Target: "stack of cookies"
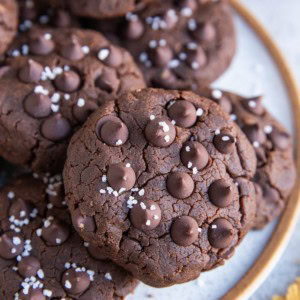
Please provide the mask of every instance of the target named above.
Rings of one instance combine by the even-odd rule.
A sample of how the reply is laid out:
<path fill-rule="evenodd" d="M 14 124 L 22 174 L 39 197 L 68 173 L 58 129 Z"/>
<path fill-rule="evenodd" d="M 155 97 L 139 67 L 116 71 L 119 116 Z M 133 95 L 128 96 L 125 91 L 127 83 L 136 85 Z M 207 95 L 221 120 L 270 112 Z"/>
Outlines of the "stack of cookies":
<path fill-rule="evenodd" d="M 220 266 L 233 255 L 235 249 L 249 230 L 263 228 L 283 211 L 296 179 L 291 136 L 265 109 L 259 96 L 248 98 L 232 93 L 210 88 L 210 84 L 228 68 L 235 52 L 235 32 L 230 8 L 226 0 L 139 0 L 60 0 L 0 0 L 0 146 L 2 187 L 0 193 L 0 299 L 30 300 L 67 299 L 101 300 L 122 299 L 133 292 L 139 281 L 155 287 L 165 287 L 193 280 L 203 272 Z"/>

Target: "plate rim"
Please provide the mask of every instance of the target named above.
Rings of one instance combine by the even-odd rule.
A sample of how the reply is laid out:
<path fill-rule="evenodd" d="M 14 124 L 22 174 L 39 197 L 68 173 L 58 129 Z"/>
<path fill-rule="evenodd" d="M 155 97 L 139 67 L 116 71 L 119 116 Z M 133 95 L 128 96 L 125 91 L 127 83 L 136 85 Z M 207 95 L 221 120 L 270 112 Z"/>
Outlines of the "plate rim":
<path fill-rule="evenodd" d="M 266 246 L 252 266 L 248 270 L 244 276 L 220 299 L 225 300 L 240 300 L 249 298 L 268 276 L 274 268 L 284 251 L 296 225 L 297 220 L 300 213 L 300 179 L 297 172 L 300 168 L 300 118 L 296 116 L 300 116 L 300 94 L 294 76 L 285 59 L 275 42 L 264 27 L 246 7 L 237 0 L 229 0 L 229 3 L 233 8 L 252 29 L 264 45 L 272 58 L 277 68 L 289 97 L 292 108 L 293 122 L 296 142 L 295 143 L 295 150 L 297 177 L 295 187 L 284 211 Z"/>

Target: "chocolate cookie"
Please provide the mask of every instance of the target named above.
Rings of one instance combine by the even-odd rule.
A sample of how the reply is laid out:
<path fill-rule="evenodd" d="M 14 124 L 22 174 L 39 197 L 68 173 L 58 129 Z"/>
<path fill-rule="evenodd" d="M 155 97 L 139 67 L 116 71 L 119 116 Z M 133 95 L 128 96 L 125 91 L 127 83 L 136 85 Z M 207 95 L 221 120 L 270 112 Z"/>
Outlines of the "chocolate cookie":
<path fill-rule="evenodd" d="M 258 229 L 262 228 L 276 217 L 283 211 L 295 183 L 296 175 L 292 141 L 290 136 L 280 123 L 273 118 L 267 111 L 262 103 L 262 97 L 256 97 L 248 98 L 232 93 L 221 91 L 216 89 L 214 90 L 207 89 L 199 92 L 200 95 L 212 98 L 215 102 L 219 103 L 224 110 L 231 114 L 232 119 L 236 122 L 244 132 L 253 146 L 255 150 L 257 158 L 257 170 L 253 181 L 256 183 L 257 205 L 256 219 L 254 223 L 254 228 Z"/>
<path fill-rule="evenodd" d="M 103 0 L 75 0 L 77 1 L 69 0 L 64 0 L 67 7 L 69 7 L 73 14 L 77 16 L 85 17 L 89 17 L 98 19 L 109 18 L 113 17 L 122 16 L 129 12 L 139 9 L 149 2 L 153 2 L 153 0 L 109 0 L 111 1 Z"/>
<path fill-rule="evenodd" d="M 150 5 L 140 12 L 134 14 L 130 13 L 124 18 L 109 22 L 101 22 L 92 24 L 112 40 L 117 42 L 122 46 L 128 49 L 138 63 L 146 79 L 148 86 L 160 87 L 168 89 L 190 89 L 194 86 L 204 86 L 213 81 L 224 72 L 229 65 L 235 52 L 235 34 L 230 9 L 226 1 L 209 1 L 205 3 L 195 0 L 180 1 L 174 0 L 170 0 Z"/>
<path fill-rule="evenodd" d="M 41 26 L 49 26 L 62 28 L 73 27 L 79 27 L 79 23 L 75 17 L 71 15 L 68 11 L 62 7 L 58 7 L 56 8 L 49 5 L 46 1 L 40 0 L 18 0 L 19 8 L 19 18 L 20 22 L 19 27 L 19 31 L 23 32 L 31 29 L 33 25 L 38 24 Z"/>
<path fill-rule="evenodd" d="M 0 55 L 4 53 L 15 35 L 17 30 L 18 18 L 18 12 L 17 5 L 15 0 L 0 0 L 0 34 L 1 38 L 0 49 Z"/>
<path fill-rule="evenodd" d="M 129 293 L 133 291 L 138 282 L 127 272 L 110 262 L 99 261 L 89 255 L 88 249 L 89 245 L 83 242 L 78 235 L 70 225 L 70 219 L 66 208 L 63 208 L 63 198 L 61 176 L 45 177 L 40 180 L 29 175 L 18 178 L 0 190 L 0 265 L 1 269 L 0 284 L 0 296 L 1 300 L 16 299 L 22 300 L 37 299 L 41 300 L 52 299 L 77 299 L 94 300 L 99 299 L 103 300 L 122 299 Z"/>
<path fill-rule="evenodd" d="M 97 110 L 73 137 L 68 150 L 68 156 L 64 171 L 66 197 L 73 220 L 84 219 L 86 224 L 81 227 L 74 225 L 85 241 L 97 243 L 103 254 L 131 272 L 135 277 L 152 286 L 162 287 L 191 280 L 197 277 L 201 271 L 209 270 L 223 263 L 232 253 L 235 247 L 251 226 L 255 213 L 254 187 L 247 178 L 254 176 L 256 162 L 254 150 L 242 132 L 216 104 L 191 92 L 168 91 L 157 89 L 144 89 L 125 94 Z M 88 230 L 92 223 L 94 231 Z"/>
<path fill-rule="evenodd" d="M 44 29 L 34 28 L 18 37 L 9 52 L 6 61 L 6 66 L 1 69 L 2 78 L 0 84 L 1 91 L 0 100 L 0 154 L 6 159 L 14 164 L 31 166 L 34 171 L 53 171 L 61 170 L 64 163 L 68 142 L 71 135 L 99 105 L 128 90 L 144 87 L 144 81 L 141 74 L 129 53 L 123 49 L 113 45 L 97 32 L 77 29 Z"/>

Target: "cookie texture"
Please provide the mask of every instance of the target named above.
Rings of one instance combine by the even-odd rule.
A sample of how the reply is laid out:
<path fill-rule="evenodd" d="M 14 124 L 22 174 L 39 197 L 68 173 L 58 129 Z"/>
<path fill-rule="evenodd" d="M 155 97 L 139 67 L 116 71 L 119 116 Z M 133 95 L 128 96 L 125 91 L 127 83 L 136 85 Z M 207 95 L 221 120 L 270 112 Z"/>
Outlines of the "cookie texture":
<path fill-rule="evenodd" d="M 72 137 L 64 170 L 64 179 L 67 203 L 74 219 L 81 218 L 89 219 L 95 226 L 92 231 L 74 226 L 85 241 L 95 243 L 103 254 L 132 273 L 134 277 L 152 286 L 163 287 L 191 280 L 199 276 L 200 272 L 211 269 L 224 263 L 225 259 L 231 256 L 236 246 L 251 226 L 255 213 L 255 203 L 254 188 L 248 178 L 254 175 L 256 163 L 254 150 L 242 132 L 218 106 L 210 100 L 198 96 L 191 92 L 170 91 L 158 89 L 144 89 L 124 94 L 113 101 L 107 103 L 92 115 L 79 131 Z M 208 192 L 214 184 L 218 192 Z"/>
<path fill-rule="evenodd" d="M 26 33 L 20 35 L 8 52 L 5 64 L 1 69 L 2 78 L 0 84 L 1 88 L 0 105 L 0 153 L 2 157 L 15 164 L 29 166 L 35 171 L 54 172 L 62 169 L 65 158 L 67 145 L 71 135 L 85 121 L 89 114 L 105 102 L 128 90 L 144 87 L 144 81 L 141 74 L 129 53 L 123 49 L 113 45 L 97 32 L 77 29 L 47 29 L 33 28 Z"/>
<path fill-rule="evenodd" d="M 90 255 L 88 249 L 89 245 L 81 240 L 79 236 L 70 225 L 70 218 L 63 201 L 63 187 L 60 176 L 37 178 L 30 175 L 23 175 L 1 189 L 0 194 L 0 265 L 2 271 L 0 277 L 0 299 L 38 299 L 42 300 L 51 299 L 102 299 L 106 300 L 117 299 L 122 299 L 136 287 L 137 283 L 127 272 L 110 262 L 99 261 Z"/>
<path fill-rule="evenodd" d="M 8 46 L 13 39 L 15 35 L 17 30 L 18 18 L 18 12 L 17 5 L 15 0 L 0 0 L 0 33 L 1 39 L 0 50 L 0 54 L 3 54 L 6 50 Z"/>
<path fill-rule="evenodd" d="M 235 53 L 235 33 L 230 9 L 226 1 L 199 1 L 195 0 L 185 1 L 168 0 L 150 5 L 140 12 L 127 14 L 125 18 L 117 19 L 113 22 L 95 22 L 90 25 L 97 28 L 111 39 L 128 49 L 138 63 L 145 77 L 148 86 L 170 89 L 190 89 L 195 86 L 204 86 L 213 81 L 227 69 Z"/>
<path fill-rule="evenodd" d="M 257 207 L 256 218 L 254 224 L 254 229 L 260 229 L 270 222 L 282 212 L 287 202 L 295 183 L 296 175 L 292 141 L 291 137 L 283 126 L 271 116 L 265 108 L 262 102 L 263 97 L 253 97 L 247 98 L 233 93 L 217 90 L 203 89 L 199 93 L 200 95 L 212 98 L 215 102 L 219 103 L 224 110 L 231 114 L 232 119 L 238 124 L 254 147 L 257 158 L 257 170 L 254 179 L 256 189 Z"/>

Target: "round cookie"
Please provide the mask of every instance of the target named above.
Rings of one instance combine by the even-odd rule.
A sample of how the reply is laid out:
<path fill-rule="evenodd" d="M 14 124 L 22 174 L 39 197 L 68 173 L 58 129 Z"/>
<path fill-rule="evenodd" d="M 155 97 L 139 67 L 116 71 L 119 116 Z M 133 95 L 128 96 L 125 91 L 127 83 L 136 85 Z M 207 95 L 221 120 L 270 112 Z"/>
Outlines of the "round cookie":
<path fill-rule="evenodd" d="M 235 34 L 230 9 L 226 1 L 209 1 L 205 3 L 195 0 L 184 1 L 168 0 L 161 3 L 149 5 L 143 10 L 134 14 L 130 13 L 126 17 L 110 22 L 95 22 L 90 25 L 97 28 L 115 42 L 128 49 L 138 63 L 145 77 L 148 86 L 170 89 L 190 89 L 195 86 L 204 86 L 212 82 L 226 70 L 234 56 L 235 48 Z"/>
<path fill-rule="evenodd" d="M 242 132 L 216 104 L 191 92 L 170 91 L 158 89 L 144 89 L 124 94 L 113 102 L 107 103 L 93 114 L 78 132 L 72 137 L 64 170 L 64 180 L 68 205 L 74 220 L 83 218 L 96 225 L 94 232 L 74 226 L 86 242 L 95 242 L 102 253 L 132 273 L 135 277 L 149 285 L 157 287 L 163 287 L 188 281 L 198 277 L 200 272 L 211 269 L 223 263 L 225 259 L 232 255 L 233 250 L 251 226 L 255 213 L 255 201 L 253 184 L 247 179 L 254 175 L 256 163 L 254 150 Z M 215 184 L 219 192 L 210 197 L 209 193 L 210 187 Z M 178 108 L 187 107 L 179 112 Z"/>
<path fill-rule="evenodd" d="M 221 105 L 224 110 L 231 114 L 231 118 L 237 123 L 244 132 L 253 146 L 255 150 L 257 158 L 257 170 L 254 179 L 256 189 L 257 207 L 256 218 L 254 224 L 254 229 L 260 229 L 270 222 L 282 212 L 286 204 L 295 183 L 296 176 L 295 163 L 293 153 L 292 139 L 283 126 L 271 116 L 262 104 L 262 97 L 252 97 L 248 98 L 232 93 L 218 90 L 202 89 L 199 94 L 210 98 Z"/>
<path fill-rule="evenodd" d="M 62 185 L 61 176 L 50 177 L 42 177 L 43 181 L 28 175 L 16 179 L 1 189 L 0 194 L 0 265 L 2 272 L 0 279 L 0 299 L 37 299 L 41 300 L 52 299 L 100 299 L 107 300 L 116 299 L 121 300 L 135 289 L 137 282 L 131 275 L 113 263 L 100 261 L 90 256 L 88 250 L 89 245 L 81 240 L 79 236 L 70 225 L 70 218 L 66 208 L 63 208 L 63 194 L 59 195 L 57 191 Z M 56 202 L 51 201 L 56 197 Z"/>
<path fill-rule="evenodd" d="M 19 36 L 9 51 L 2 71 L 0 105 L 0 153 L 2 157 L 15 164 L 30 166 L 34 171 L 43 172 L 50 171 L 54 172 L 63 168 L 69 137 L 86 119 L 98 106 L 128 90 L 144 87 L 144 81 L 141 74 L 129 53 L 123 49 L 113 45 L 97 32 L 77 29 L 44 29 L 34 28 Z"/>
<path fill-rule="evenodd" d="M 4 53 L 6 50 L 8 46 L 13 39 L 15 35 L 17 30 L 18 20 L 18 12 L 17 5 L 15 0 L 0 0 L 0 34 L 1 38 L 0 51 L 0 55 Z"/>

